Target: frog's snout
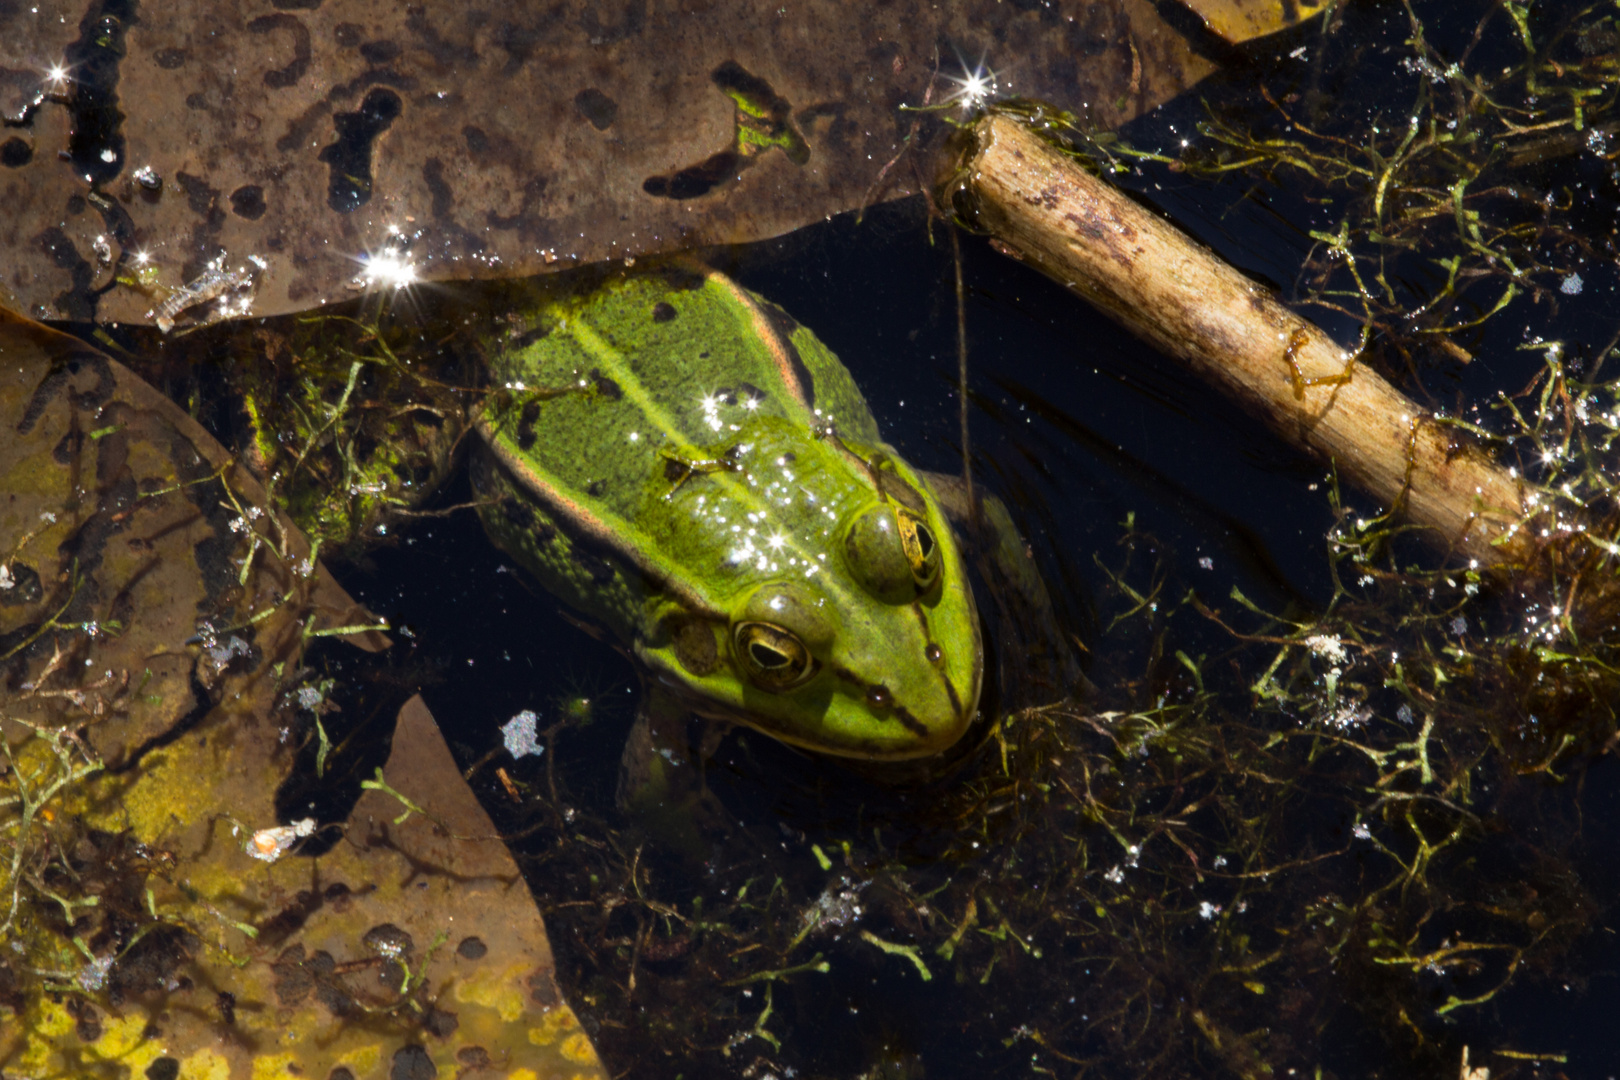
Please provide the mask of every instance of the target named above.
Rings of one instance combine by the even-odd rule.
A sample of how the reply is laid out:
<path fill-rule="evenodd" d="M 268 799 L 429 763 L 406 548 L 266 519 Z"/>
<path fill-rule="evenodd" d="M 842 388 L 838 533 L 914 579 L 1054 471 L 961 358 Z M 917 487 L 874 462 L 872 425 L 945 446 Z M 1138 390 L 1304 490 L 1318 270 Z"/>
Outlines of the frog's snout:
<path fill-rule="evenodd" d="M 937 644 L 929 642 L 924 649 L 925 664 L 912 669 L 914 676 L 891 685 L 881 681 L 865 685 L 863 706 L 879 729 L 887 729 L 883 752 L 875 756 L 897 759 L 930 756 L 947 750 L 962 738 L 976 714 L 981 680 L 982 658 L 975 649 L 971 657 L 957 657 L 954 665 Z M 897 664 L 896 669 L 907 669 L 907 664 Z"/>
<path fill-rule="evenodd" d="M 976 714 L 980 689 L 982 657 L 974 656 L 971 673 L 966 686 L 959 686 L 946 672 L 941 672 L 941 686 L 948 708 L 935 710 L 933 715 L 922 718 L 922 725 L 926 730 L 919 753 L 929 755 L 941 753 L 957 743 L 967 731 Z"/>

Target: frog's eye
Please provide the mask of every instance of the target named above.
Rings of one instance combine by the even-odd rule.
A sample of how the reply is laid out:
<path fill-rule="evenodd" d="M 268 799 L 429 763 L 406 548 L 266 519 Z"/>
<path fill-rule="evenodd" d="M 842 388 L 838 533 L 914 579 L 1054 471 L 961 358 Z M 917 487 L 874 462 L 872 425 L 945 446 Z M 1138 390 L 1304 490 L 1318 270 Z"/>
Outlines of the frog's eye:
<path fill-rule="evenodd" d="M 941 556 L 937 540 L 923 518 L 903 507 L 882 503 L 866 511 L 852 525 L 846 537 L 846 549 L 852 573 L 879 599 L 892 603 L 907 603 L 932 589 L 940 577 Z"/>
<path fill-rule="evenodd" d="M 905 510 L 899 510 L 897 516 L 899 534 L 912 577 L 919 593 L 928 591 L 939 576 L 941 558 L 938 545 L 931 531 L 921 518 Z"/>
<path fill-rule="evenodd" d="M 813 673 L 814 663 L 811 653 L 797 636 L 782 627 L 760 622 L 746 622 L 738 625 L 734 632 L 736 651 L 742 666 L 755 684 L 766 690 L 783 691 L 799 685 Z"/>

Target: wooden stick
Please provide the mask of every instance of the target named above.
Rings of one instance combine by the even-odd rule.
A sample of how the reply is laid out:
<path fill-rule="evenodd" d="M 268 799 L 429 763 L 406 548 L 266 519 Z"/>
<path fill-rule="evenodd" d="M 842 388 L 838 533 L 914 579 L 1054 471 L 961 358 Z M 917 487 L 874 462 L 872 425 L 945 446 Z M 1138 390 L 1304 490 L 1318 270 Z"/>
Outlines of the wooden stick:
<path fill-rule="evenodd" d="M 1090 173 L 1010 117 L 990 116 L 979 123 L 953 182 L 963 185 L 978 225 L 1029 262 L 1222 390 L 1290 443 L 1335 466 L 1344 479 L 1420 526 L 1437 547 L 1490 566 L 1522 554 L 1518 536 L 1496 544 L 1524 514 L 1524 485 L 1458 431 L 1436 423 L 1428 413 L 1259 286 L 1156 215 Z"/>

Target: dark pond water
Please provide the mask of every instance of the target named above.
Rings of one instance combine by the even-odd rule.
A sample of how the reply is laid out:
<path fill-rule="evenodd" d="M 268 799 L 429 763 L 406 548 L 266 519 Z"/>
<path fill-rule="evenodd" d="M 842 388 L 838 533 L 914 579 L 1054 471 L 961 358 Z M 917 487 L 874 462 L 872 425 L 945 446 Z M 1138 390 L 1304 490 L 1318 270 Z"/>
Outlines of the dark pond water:
<path fill-rule="evenodd" d="M 527 800 L 515 803 L 487 766 L 475 784 L 522 856 L 551 927 L 562 981 L 613 1072 L 637 1076 L 1245 1076 L 1424 1077 L 1455 1074 L 1464 1045 L 1493 1075 L 1605 1078 L 1620 1072 L 1620 951 L 1612 925 L 1620 875 L 1620 791 L 1611 757 L 1561 762 L 1560 781 L 1519 775 L 1486 753 L 1475 771 L 1476 823 L 1446 864 L 1428 912 L 1404 916 L 1417 952 L 1465 939 L 1517 946 L 1540 940 L 1533 913 L 1512 933 L 1489 920 L 1534 893 L 1580 911 L 1580 930 L 1510 971 L 1487 951 L 1477 968 L 1381 969 L 1365 936 L 1336 954 L 1325 926 L 1388 878 L 1389 862 L 1346 839 L 1362 789 L 1343 771 L 1274 827 L 1302 852 L 1343 851 L 1330 871 L 1257 885 L 1204 877 L 1081 932 L 1059 918 L 1019 925 L 981 909 L 958 964 L 938 951 L 971 896 L 990 899 L 1058 881 L 1049 849 L 1014 831 L 1008 844 L 1030 843 L 1027 861 L 964 849 L 970 829 L 943 788 L 995 773 L 987 753 L 944 780 L 894 783 L 733 733 L 714 756 L 709 780 L 735 824 L 695 866 L 636 839 L 612 806 L 618 756 L 641 690 L 634 670 L 612 649 L 580 632 L 460 514 L 418 523 L 339 577 L 352 593 L 410 634 L 404 659 L 462 761 L 477 762 L 499 745 L 498 726 L 525 708 L 557 723 L 572 699 L 589 698 L 588 721 L 563 728 L 538 762 L 501 760 Z M 1128 548 L 1163 575 L 1166 603 L 1189 592 L 1218 605 L 1237 588 L 1258 607 L 1306 621 L 1334 601 L 1327 469 L 1292 452 L 1229 404 L 1042 277 L 970 237 L 961 244 L 971 353 L 971 433 L 976 477 L 1007 502 L 1048 579 L 1063 624 L 1092 645 L 1093 672 L 1113 708 L 1143 701 L 1110 693 L 1109 676 L 1150 670 L 1152 637 L 1105 631 L 1121 605 L 1107 575 Z M 721 257 L 723 267 L 818 333 L 853 371 L 890 441 L 917 466 L 951 472 L 960 465 L 952 246 L 914 200 Z M 1399 4 L 1357 4 L 1332 39 L 1302 32 L 1273 47 L 1229 55 L 1230 74 L 1123 133 L 1134 146 L 1175 154 L 1210 110 L 1259 122 L 1269 111 L 1254 87 L 1319 108 L 1321 125 L 1345 132 L 1387 116 L 1399 124 L 1426 80 L 1403 64 L 1412 27 Z M 1614 161 L 1583 152 L 1523 166 L 1515 178 L 1565 205 L 1601 255 L 1582 267 L 1584 289 L 1542 303 L 1523 298 L 1466 341 L 1472 364 L 1415 362 L 1414 391 L 1460 411 L 1521 388 L 1545 366 L 1538 338 L 1565 340 L 1567 356 L 1592 362 L 1617 327 L 1612 239 L 1617 195 Z M 1292 299 L 1316 230 L 1334 228 L 1346 200 L 1300 180 L 1237 174 L 1219 182 L 1146 164 L 1122 180 L 1198 237 Z M 1050 819 L 1075 832 L 1090 861 L 1051 902 L 1112 904 L 1108 874 L 1184 875 L 1186 858 L 1242 847 L 1223 823 L 1193 817 L 1185 852 L 1160 831 L 1124 857 L 1101 826 L 1078 814 Z M 1270 653 L 1237 654 L 1211 625 L 1191 620 L 1158 642 L 1191 655 L 1229 656 L 1228 670 L 1206 672 L 1222 708 L 1239 716 Z M 1273 959 L 1234 977 L 1196 917 L 1199 903 L 1254 913 L 1242 939 Z M 1431 44 L 1451 56 L 1467 48 L 1485 5 L 1415 4 Z M 1505 9 L 1469 56 L 1479 71 L 1513 65 L 1520 55 Z M 1404 298 L 1421 300 L 1445 284 L 1431 260 L 1413 256 L 1392 276 Z M 1076 736 L 1073 753 L 1094 756 L 1094 778 L 1145 768 Z M 805 912 L 819 903 L 845 921 L 792 940 Z M 933 978 L 859 934 L 917 946 Z M 1536 33 L 1579 8 L 1536 4 L 1529 24 Z M 1185 782 L 1215 800 L 1238 780 L 1202 774 Z M 1353 319 L 1315 311 L 1332 333 L 1354 340 Z M 769 981 L 740 978 L 822 961 L 827 965 Z M 632 899 L 637 889 L 681 915 L 671 920 Z M 945 929 L 915 914 L 937 894 Z M 1145 816 L 1179 804 L 1159 785 Z M 463 479 L 438 498 L 443 507 L 467 501 Z M 736 896 L 743 883 L 770 903 L 746 909 Z M 1449 995 L 1488 1001 L 1438 1014 Z M 1190 691 L 1164 676 L 1160 696 Z"/>

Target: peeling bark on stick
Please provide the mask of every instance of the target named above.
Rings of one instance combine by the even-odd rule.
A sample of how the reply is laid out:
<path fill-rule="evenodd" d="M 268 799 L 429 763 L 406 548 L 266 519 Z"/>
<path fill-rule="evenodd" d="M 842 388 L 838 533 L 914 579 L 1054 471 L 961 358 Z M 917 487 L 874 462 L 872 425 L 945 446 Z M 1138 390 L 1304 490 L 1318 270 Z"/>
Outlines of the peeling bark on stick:
<path fill-rule="evenodd" d="M 1522 484 L 1458 431 L 1436 423 L 1428 413 L 1312 325 L 1194 240 L 1048 146 L 1014 119 L 995 115 L 980 122 L 953 181 L 962 185 L 979 225 L 1023 258 L 1234 398 L 1285 440 L 1336 466 L 1342 478 L 1402 514 L 1443 550 L 1493 566 L 1516 558 L 1518 544 L 1496 542 L 1524 513 Z"/>

